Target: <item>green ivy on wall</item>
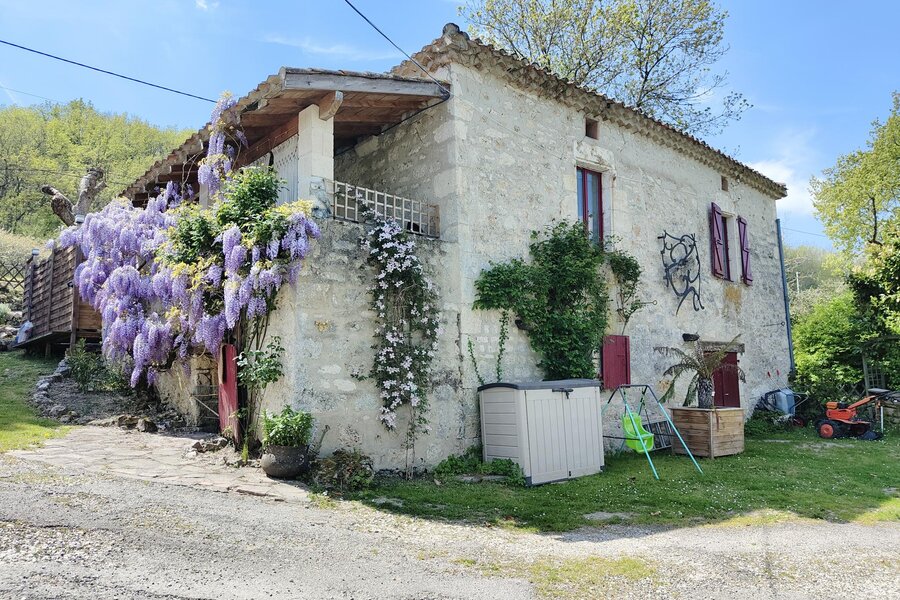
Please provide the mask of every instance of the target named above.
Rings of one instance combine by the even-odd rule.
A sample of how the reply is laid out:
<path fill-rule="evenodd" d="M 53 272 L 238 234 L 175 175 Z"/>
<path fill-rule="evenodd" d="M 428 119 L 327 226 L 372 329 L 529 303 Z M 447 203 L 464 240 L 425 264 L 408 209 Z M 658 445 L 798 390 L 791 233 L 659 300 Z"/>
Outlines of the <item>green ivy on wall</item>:
<path fill-rule="evenodd" d="M 503 264 L 492 264 L 475 282 L 476 296 L 475 309 L 508 311 L 516 315 L 527 332 L 531 346 L 541 357 L 539 364 L 547 379 L 591 378 L 596 375 L 592 354 L 602 343 L 608 320 L 608 297 L 606 280 L 601 270 L 607 255 L 603 248 L 592 242 L 581 222 L 551 224 L 546 230 L 533 232 L 530 246 L 531 262 L 515 259 Z"/>

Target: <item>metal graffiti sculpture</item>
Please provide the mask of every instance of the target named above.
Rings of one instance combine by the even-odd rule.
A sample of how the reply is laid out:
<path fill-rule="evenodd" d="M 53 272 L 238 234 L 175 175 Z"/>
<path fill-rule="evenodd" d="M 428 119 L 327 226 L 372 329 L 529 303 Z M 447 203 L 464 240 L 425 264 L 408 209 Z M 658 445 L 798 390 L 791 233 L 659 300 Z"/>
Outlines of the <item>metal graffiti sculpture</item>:
<path fill-rule="evenodd" d="M 686 298 L 691 297 L 694 310 L 698 311 L 704 309 L 699 292 L 699 285 L 701 266 L 694 234 L 686 234 L 679 237 L 674 236 L 665 231 L 662 235 L 657 237 L 662 241 L 663 246 L 661 254 L 664 270 L 664 276 L 667 286 L 671 286 L 676 295 L 680 298 L 676 312 L 676 316 Z"/>

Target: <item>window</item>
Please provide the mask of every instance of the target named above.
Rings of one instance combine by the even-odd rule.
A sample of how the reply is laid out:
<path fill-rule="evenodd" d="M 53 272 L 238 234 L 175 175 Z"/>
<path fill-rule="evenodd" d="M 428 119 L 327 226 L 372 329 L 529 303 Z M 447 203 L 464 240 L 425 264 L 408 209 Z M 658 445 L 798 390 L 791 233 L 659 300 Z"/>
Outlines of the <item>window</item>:
<path fill-rule="evenodd" d="M 724 215 L 717 203 L 712 203 L 710 213 L 711 265 L 712 273 L 715 277 L 731 281 L 729 234 L 731 217 Z"/>
<path fill-rule="evenodd" d="M 729 182 L 726 176 L 721 176 L 721 190 L 726 192 L 729 191 Z"/>
<path fill-rule="evenodd" d="M 600 243 L 604 237 L 603 224 L 602 195 L 602 174 L 578 167 L 577 173 L 578 207 L 578 217 L 583 222 L 593 241 Z"/>
<path fill-rule="evenodd" d="M 599 139 L 599 134 L 598 127 L 599 129 L 598 121 L 593 119 L 587 118 L 585 120 L 585 136 L 592 139 Z"/>

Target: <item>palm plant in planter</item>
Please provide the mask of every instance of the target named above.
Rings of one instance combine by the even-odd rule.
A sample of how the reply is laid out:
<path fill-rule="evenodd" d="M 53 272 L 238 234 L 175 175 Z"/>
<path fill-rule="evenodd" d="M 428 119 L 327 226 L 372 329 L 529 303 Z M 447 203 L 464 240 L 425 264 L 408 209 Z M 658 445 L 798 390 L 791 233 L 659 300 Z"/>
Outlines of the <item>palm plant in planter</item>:
<path fill-rule="evenodd" d="M 287 405 L 280 414 L 263 413 L 264 451 L 260 464 L 265 473 L 271 477 L 282 478 L 295 478 L 307 468 L 310 442 L 313 424 L 313 419 L 310 414 L 302 411 L 295 411 Z"/>
<path fill-rule="evenodd" d="M 673 420 L 694 455 L 712 457 L 742 452 L 744 447 L 743 430 L 743 410 L 739 408 L 723 408 L 714 406 L 714 390 L 713 377 L 716 372 L 734 373 L 740 381 L 745 381 L 745 374 L 737 364 L 723 362 L 727 354 L 737 350 L 737 336 L 732 341 L 715 350 L 707 351 L 699 340 L 693 342 L 689 351 L 673 347 L 656 347 L 656 351 L 675 360 L 664 372 L 664 376 L 671 378 L 671 384 L 660 400 L 665 402 L 675 395 L 675 382 L 683 375 L 689 375 L 690 379 L 683 406 L 671 408 Z M 684 453 L 680 445 L 673 445 L 673 452 Z M 696 401 L 697 407 L 691 406 Z"/>

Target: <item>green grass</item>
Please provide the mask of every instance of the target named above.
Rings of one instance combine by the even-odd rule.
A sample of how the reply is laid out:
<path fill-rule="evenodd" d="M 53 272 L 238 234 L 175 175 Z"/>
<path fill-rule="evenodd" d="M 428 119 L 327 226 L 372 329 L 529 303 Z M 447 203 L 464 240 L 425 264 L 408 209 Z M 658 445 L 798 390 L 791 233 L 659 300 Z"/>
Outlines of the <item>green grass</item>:
<path fill-rule="evenodd" d="M 38 417 L 35 412 L 25 401 L 33 391 L 37 379 L 41 376 L 52 372 L 55 367 L 55 361 L 28 357 L 20 352 L 0 353 L 0 452 L 26 447 L 62 433 L 66 430 L 55 421 Z"/>
<path fill-rule="evenodd" d="M 379 509 L 427 518 L 455 520 L 540 531 L 565 531 L 589 524 L 584 515 L 598 511 L 633 514 L 630 523 L 675 525 L 732 522 L 736 525 L 777 521 L 795 517 L 869 523 L 880 521 L 900 521 L 900 496 L 890 490 L 900 483 L 900 436 L 894 435 L 877 442 L 850 440 L 820 440 L 811 429 L 762 438 L 748 438 L 744 454 L 700 462 L 705 474 L 698 474 L 688 459 L 660 452 L 653 455 L 661 480 L 654 480 L 643 455 L 630 454 L 608 455 L 605 473 L 562 483 L 526 488 L 494 483 L 467 484 L 448 479 L 439 485 L 430 480 L 383 480 L 374 488 L 355 496 L 366 504 L 379 497 L 396 498 L 403 503 L 378 505 Z"/>

